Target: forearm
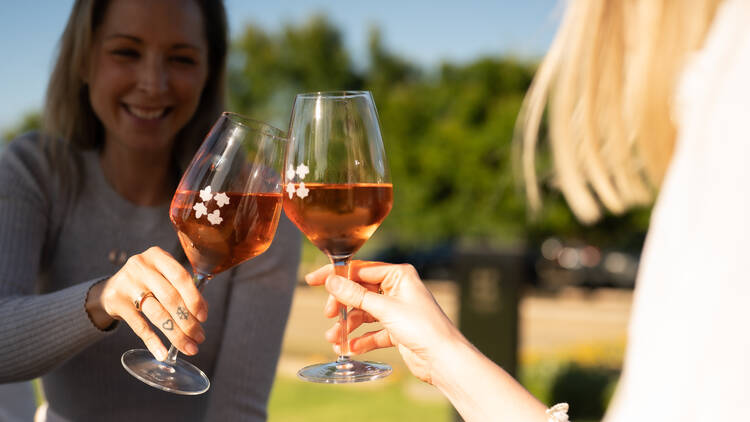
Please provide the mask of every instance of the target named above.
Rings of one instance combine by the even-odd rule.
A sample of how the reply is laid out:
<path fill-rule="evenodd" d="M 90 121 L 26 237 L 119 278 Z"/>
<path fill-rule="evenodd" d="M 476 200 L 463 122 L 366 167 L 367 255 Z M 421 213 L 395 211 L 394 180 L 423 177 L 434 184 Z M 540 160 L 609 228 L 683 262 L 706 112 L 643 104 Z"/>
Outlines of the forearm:
<path fill-rule="evenodd" d="M 441 348 L 432 365 L 432 382 L 450 401 L 456 409 L 467 422 L 499 420 L 509 420 L 521 422 L 543 422 L 547 421 L 545 413 L 546 407 L 521 386 L 514 378 L 486 357 L 457 333 L 455 339 Z"/>
<path fill-rule="evenodd" d="M 85 308 L 86 295 L 95 280 L 52 293 L 41 295 L 19 296 L 9 296 L 0 299 L 0 382 L 9 382 L 30 379 L 43 374 L 105 336 L 106 334 L 94 326 L 87 314 Z"/>

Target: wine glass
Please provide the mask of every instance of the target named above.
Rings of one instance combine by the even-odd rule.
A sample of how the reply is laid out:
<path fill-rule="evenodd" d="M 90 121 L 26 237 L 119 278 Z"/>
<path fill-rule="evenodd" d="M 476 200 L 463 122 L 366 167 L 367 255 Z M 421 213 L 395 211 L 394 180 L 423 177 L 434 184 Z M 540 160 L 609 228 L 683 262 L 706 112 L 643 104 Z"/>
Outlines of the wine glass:
<path fill-rule="evenodd" d="M 393 191 L 378 121 L 378 116 L 371 94 L 366 91 L 300 93 L 296 96 L 291 118 L 284 176 L 285 190 L 283 207 L 286 214 L 308 238 L 317 247 L 329 257 L 337 275 L 350 278 L 349 265 L 351 258 L 373 234 L 390 211 L 393 200 Z M 339 321 L 342 327 L 340 355 L 336 361 L 306 367 L 297 372 L 300 378 L 307 381 L 326 383 L 349 383 L 367 381 L 387 376 L 392 370 L 388 364 L 354 360 L 348 357 L 347 306 L 339 305 Z"/>
<path fill-rule="evenodd" d="M 177 232 L 179 240 L 192 267 L 194 282 L 199 291 L 214 275 L 262 253 L 268 248 L 275 234 L 281 210 L 282 166 L 286 143 L 283 132 L 267 124 L 251 120 L 234 113 L 224 112 L 212 128 L 181 179 L 170 206 L 170 218 Z M 127 350 L 120 360 L 127 371 L 145 383 L 168 392 L 187 395 L 196 395 L 207 391 L 210 385 L 209 379 L 201 370 L 184 360 L 177 358 L 178 350 L 172 345 L 164 362 L 155 359 L 147 349 Z"/>

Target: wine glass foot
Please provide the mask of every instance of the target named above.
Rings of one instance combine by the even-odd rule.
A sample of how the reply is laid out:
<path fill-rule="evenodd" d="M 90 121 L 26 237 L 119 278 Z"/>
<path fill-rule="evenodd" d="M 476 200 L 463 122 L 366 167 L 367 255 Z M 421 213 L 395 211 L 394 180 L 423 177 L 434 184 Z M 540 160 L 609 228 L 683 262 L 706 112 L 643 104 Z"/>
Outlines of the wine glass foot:
<path fill-rule="evenodd" d="M 335 384 L 364 382 L 386 377 L 392 372 L 392 368 L 388 364 L 366 361 L 359 361 L 353 360 L 348 359 L 340 359 L 334 362 L 312 365 L 302 368 L 297 374 L 299 378 L 305 381 L 321 383 L 331 383 Z"/>
<path fill-rule="evenodd" d="M 207 376 L 199 369 L 193 365 L 181 359 L 177 359 L 173 365 L 155 359 L 148 350 L 140 349 L 126 351 L 122 356 L 121 361 L 124 368 L 132 375 L 141 381 L 153 387 L 172 393 L 186 395 L 198 395 L 207 391 L 211 385 Z"/>

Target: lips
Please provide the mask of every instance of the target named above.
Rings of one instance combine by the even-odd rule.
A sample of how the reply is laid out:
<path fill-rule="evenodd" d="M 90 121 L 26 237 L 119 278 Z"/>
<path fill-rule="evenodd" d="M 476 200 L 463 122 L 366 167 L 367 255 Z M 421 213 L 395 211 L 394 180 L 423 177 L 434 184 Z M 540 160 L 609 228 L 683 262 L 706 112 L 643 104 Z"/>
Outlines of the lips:
<path fill-rule="evenodd" d="M 131 114 L 136 117 L 140 119 L 147 120 L 156 120 L 162 118 L 172 109 L 168 107 L 152 108 L 148 108 L 140 107 L 132 105 L 125 104 L 125 109 Z"/>

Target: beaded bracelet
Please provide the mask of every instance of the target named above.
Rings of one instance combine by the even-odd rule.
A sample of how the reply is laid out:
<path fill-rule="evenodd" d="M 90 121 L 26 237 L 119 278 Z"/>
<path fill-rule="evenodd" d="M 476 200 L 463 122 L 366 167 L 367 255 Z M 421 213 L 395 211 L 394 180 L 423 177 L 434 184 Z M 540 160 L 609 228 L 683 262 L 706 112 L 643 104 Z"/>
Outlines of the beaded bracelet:
<path fill-rule="evenodd" d="M 558 403 L 546 410 L 547 418 L 547 422 L 569 422 L 569 418 L 568 413 L 569 407 L 568 403 Z"/>

